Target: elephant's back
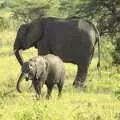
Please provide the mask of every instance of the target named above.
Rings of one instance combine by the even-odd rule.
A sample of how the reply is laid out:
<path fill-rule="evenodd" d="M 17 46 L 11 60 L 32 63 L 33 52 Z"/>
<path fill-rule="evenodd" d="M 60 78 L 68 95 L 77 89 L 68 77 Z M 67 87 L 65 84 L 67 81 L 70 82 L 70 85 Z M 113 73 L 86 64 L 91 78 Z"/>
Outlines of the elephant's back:
<path fill-rule="evenodd" d="M 64 62 L 57 56 L 50 54 L 49 54 L 45 56 L 45 59 L 47 59 L 49 66 L 49 74 L 48 78 L 51 78 L 55 80 L 58 79 L 56 80 L 60 79 L 61 76 L 64 76 L 65 72 Z"/>
<path fill-rule="evenodd" d="M 47 58 L 48 62 L 50 62 L 51 65 L 56 66 L 54 65 L 59 66 L 64 66 L 64 63 L 61 58 L 57 56 L 52 54 L 49 54 L 44 56 L 46 60 Z"/>
<path fill-rule="evenodd" d="M 91 41 L 95 41 L 95 32 L 91 24 L 88 22 L 82 19 L 70 19 L 66 20 L 56 20 L 53 22 L 49 21 L 46 25 L 45 37 L 44 38 L 48 45 L 49 51 L 54 54 L 58 56 L 63 59 L 64 62 L 71 62 L 77 64 L 88 59 L 90 57 L 93 43 L 95 43 Z"/>

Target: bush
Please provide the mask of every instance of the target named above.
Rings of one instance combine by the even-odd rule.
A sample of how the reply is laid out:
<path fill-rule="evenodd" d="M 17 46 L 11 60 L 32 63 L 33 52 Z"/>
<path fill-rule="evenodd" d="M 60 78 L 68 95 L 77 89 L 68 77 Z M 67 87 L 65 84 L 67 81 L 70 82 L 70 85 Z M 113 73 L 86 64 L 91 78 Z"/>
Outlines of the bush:
<path fill-rule="evenodd" d="M 120 65 L 120 38 L 117 38 L 115 46 L 115 49 L 113 53 L 113 63 L 117 65 Z"/>
<path fill-rule="evenodd" d="M 29 22 L 31 20 L 43 17 L 44 16 L 60 16 L 61 14 L 59 12 L 60 3 L 59 0 L 34 0 L 35 1 L 31 0 L 28 1 L 24 0 L 20 0 L 22 1 L 17 0 L 13 0 L 12 4 L 11 5 L 11 9 L 13 13 L 13 17 L 16 19 L 17 19 L 21 20 L 25 22 Z"/>
<path fill-rule="evenodd" d="M 6 19 L 2 17 L 0 17 L 0 30 L 3 30 L 9 27 L 9 20 Z"/>
<path fill-rule="evenodd" d="M 105 37 L 106 38 L 102 37 L 101 38 L 101 43 L 100 41 L 101 45 L 100 44 L 101 49 L 100 52 L 101 50 L 101 59 L 102 63 L 100 64 L 104 67 L 102 68 L 110 68 L 112 64 L 113 60 L 113 59 L 112 55 L 114 50 L 114 46 L 112 42 L 111 38 L 107 37 L 109 38 Z"/>

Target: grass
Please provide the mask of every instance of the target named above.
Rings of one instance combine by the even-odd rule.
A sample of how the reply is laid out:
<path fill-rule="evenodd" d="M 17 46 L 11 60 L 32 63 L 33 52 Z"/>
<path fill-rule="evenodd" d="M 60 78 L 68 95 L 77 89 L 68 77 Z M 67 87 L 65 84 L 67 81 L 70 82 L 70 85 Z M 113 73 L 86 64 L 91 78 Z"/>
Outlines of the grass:
<path fill-rule="evenodd" d="M 52 94 L 52 98 L 50 100 L 46 100 L 45 97 L 46 89 L 45 85 L 42 91 L 42 98 L 38 101 L 36 100 L 34 96 L 35 94 L 34 90 L 28 90 L 28 85 L 31 85 L 26 82 L 23 82 L 24 88 L 23 87 L 24 91 L 21 95 L 16 90 L 16 82 L 20 73 L 20 67 L 13 54 L 12 47 L 15 37 L 15 31 L 4 31 L 0 33 L 0 43 L 2 43 L 0 47 L 0 120 L 120 120 L 120 103 L 119 98 L 120 92 L 120 75 L 117 71 L 118 67 L 116 67 L 110 66 L 112 67 L 108 69 L 102 68 L 101 71 L 101 77 L 99 74 L 96 68 L 96 59 L 92 59 L 94 60 L 90 66 L 86 84 L 86 87 L 84 91 L 80 91 L 79 89 L 75 89 L 72 87 L 72 83 L 74 79 L 76 71 L 76 66 L 71 64 L 65 64 L 66 70 L 66 76 L 65 83 L 63 91 L 62 98 L 58 99 L 57 96 L 57 90 L 55 87 Z M 36 55 L 36 50 L 32 48 L 32 49 L 25 51 L 23 55 L 25 61 L 31 57 Z"/>

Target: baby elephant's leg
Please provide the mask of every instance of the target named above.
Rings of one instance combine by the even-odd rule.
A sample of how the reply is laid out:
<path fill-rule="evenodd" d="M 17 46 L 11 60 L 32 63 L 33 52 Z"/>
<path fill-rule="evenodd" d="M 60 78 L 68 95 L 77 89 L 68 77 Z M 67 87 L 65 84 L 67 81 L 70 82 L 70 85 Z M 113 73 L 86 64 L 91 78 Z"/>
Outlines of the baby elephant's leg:
<path fill-rule="evenodd" d="M 57 85 L 58 89 L 58 97 L 61 97 L 61 94 L 63 86 L 63 82 L 60 81 Z"/>
<path fill-rule="evenodd" d="M 53 87 L 53 85 L 47 85 L 47 92 L 46 99 L 49 99 L 51 95 Z"/>
<path fill-rule="evenodd" d="M 41 92 L 41 86 L 42 86 L 39 81 L 40 80 L 33 80 L 32 82 L 35 90 L 37 94 L 36 97 L 39 98 L 40 98 Z"/>

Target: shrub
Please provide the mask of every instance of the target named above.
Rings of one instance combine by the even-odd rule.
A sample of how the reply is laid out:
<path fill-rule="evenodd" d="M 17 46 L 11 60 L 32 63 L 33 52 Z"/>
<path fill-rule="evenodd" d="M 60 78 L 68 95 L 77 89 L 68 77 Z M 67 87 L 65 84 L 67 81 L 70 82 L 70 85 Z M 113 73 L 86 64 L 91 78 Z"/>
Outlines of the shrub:
<path fill-rule="evenodd" d="M 120 65 L 120 38 L 117 38 L 115 46 L 115 49 L 113 53 L 113 63 L 117 65 Z"/>
<path fill-rule="evenodd" d="M 0 30 L 3 30 L 9 27 L 9 20 L 2 17 L 0 17 Z"/>

